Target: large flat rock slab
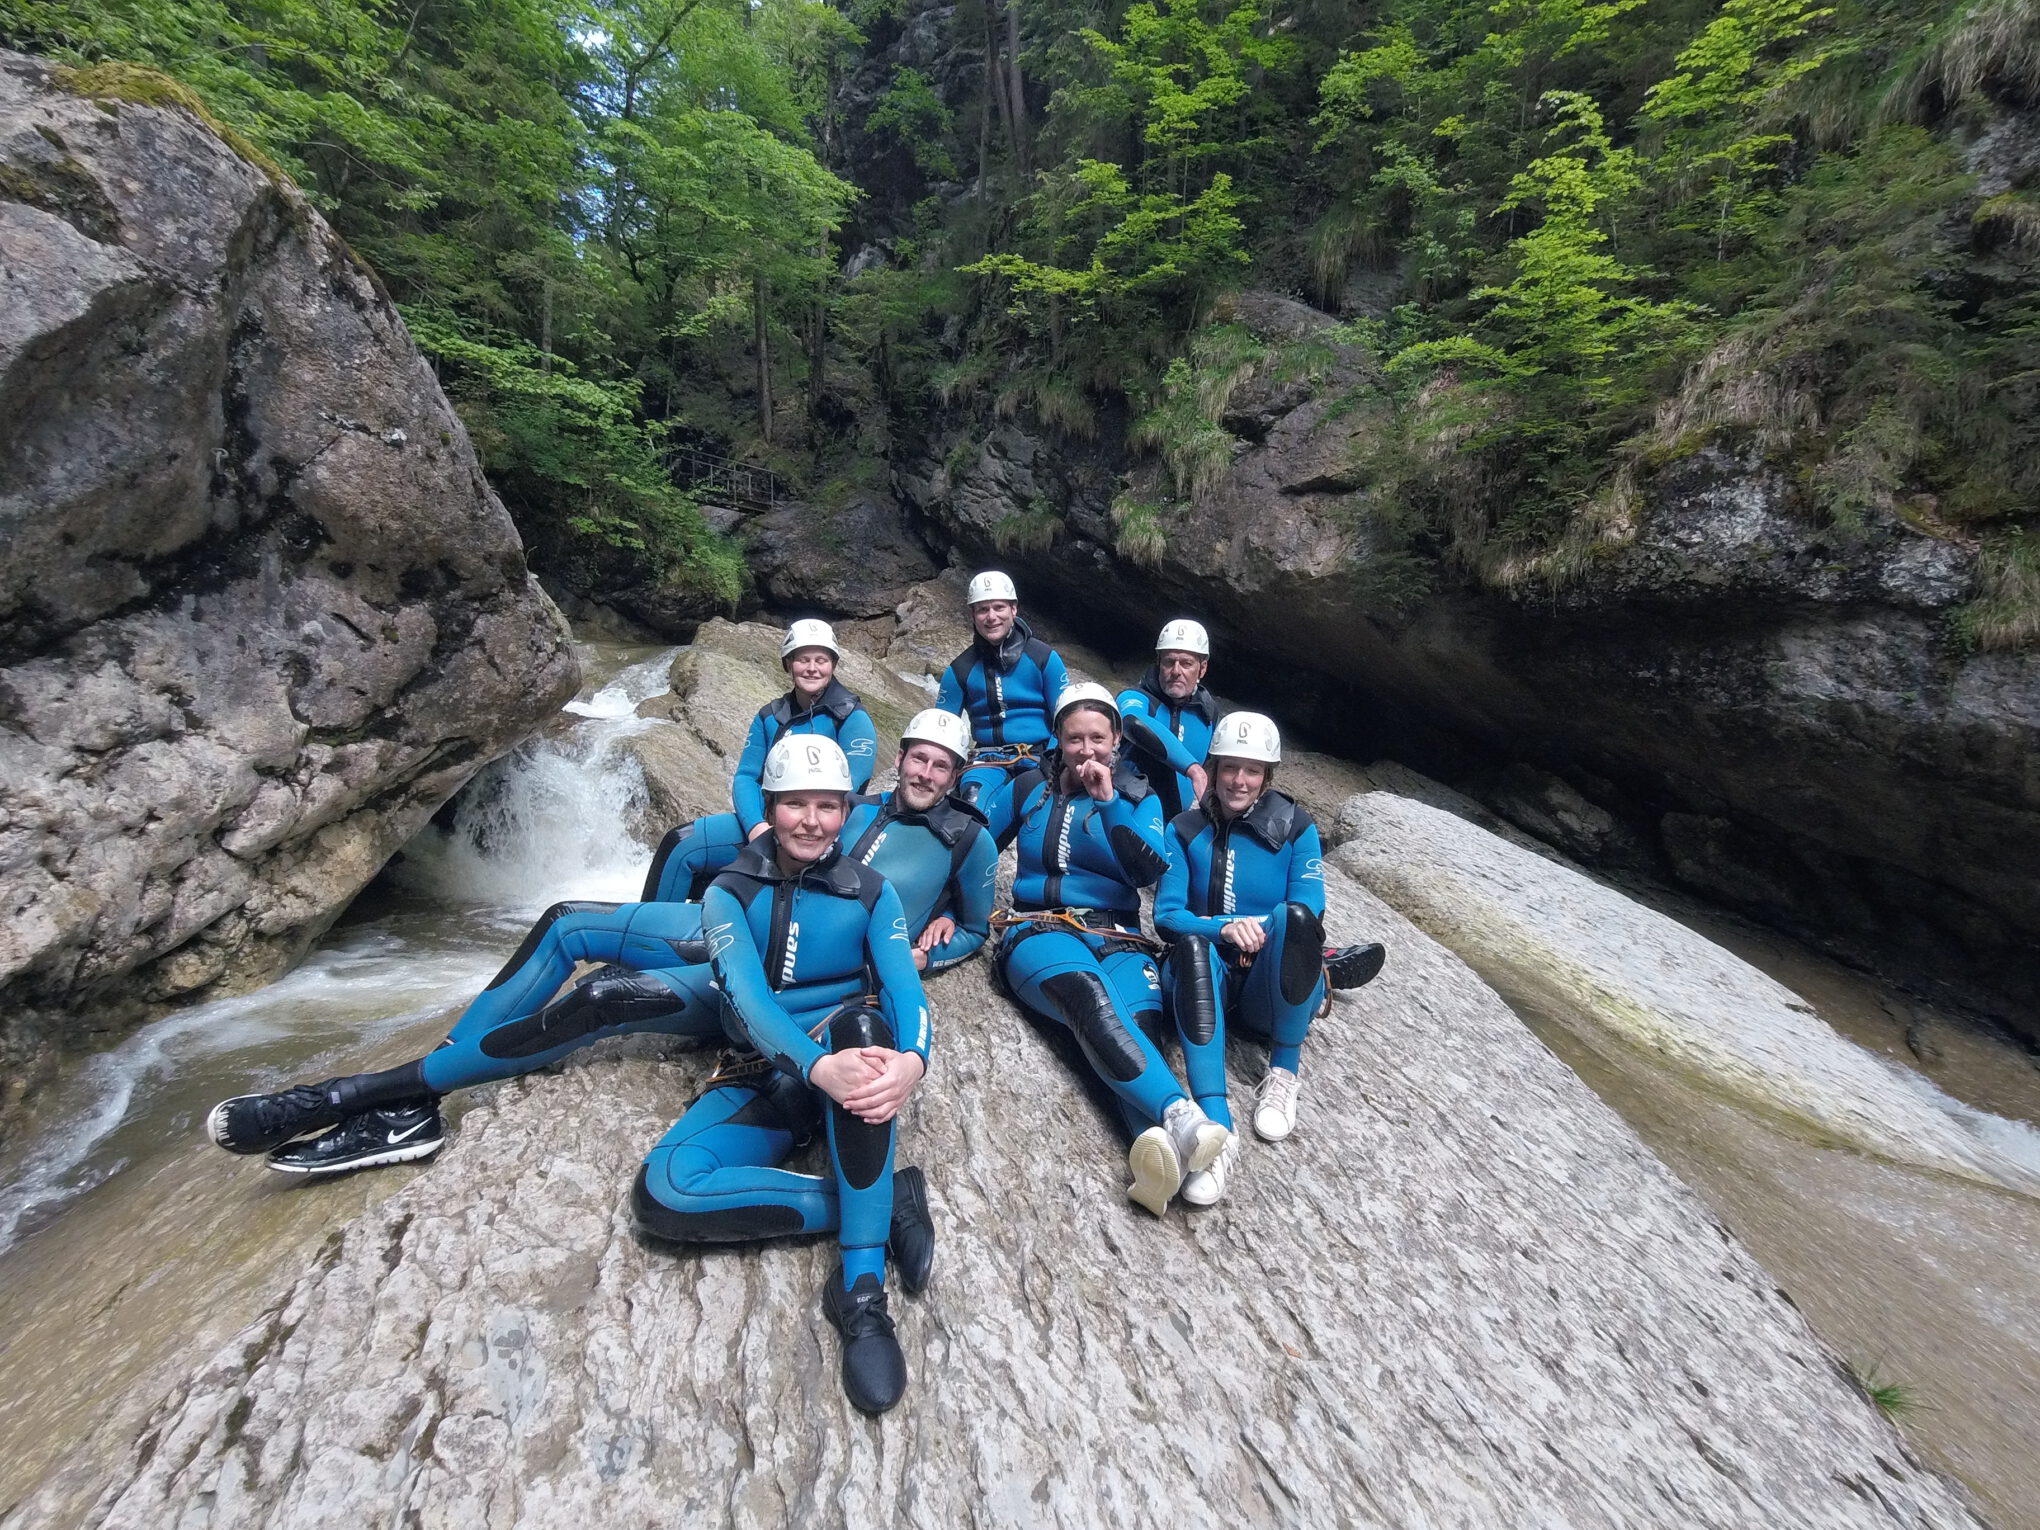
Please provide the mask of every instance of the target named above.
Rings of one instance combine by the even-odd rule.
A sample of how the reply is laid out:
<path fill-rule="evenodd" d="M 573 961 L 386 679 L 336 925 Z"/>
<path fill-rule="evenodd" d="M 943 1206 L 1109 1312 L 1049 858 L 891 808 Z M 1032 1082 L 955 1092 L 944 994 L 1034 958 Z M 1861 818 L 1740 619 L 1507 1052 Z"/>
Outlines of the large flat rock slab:
<path fill-rule="evenodd" d="M 1352 798 L 1341 815 L 1346 839 L 1332 860 L 1505 990 L 1577 1025 L 1588 1042 L 1638 1048 L 1657 1065 L 1820 1136 L 1902 1163 L 1986 1185 L 2040 1194 L 2040 1132 L 1969 1107 L 1836 1033 L 1803 998 L 1707 938 L 1571 868 L 1497 836 L 1440 808 L 1380 791 Z"/>
<path fill-rule="evenodd" d="M 476 1092 L 443 1159 L 329 1244 L 282 1299 L 162 1397 L 138 1439 L 93 1441 L 0 1525 L 311 1527 L 353 1522 L 436 1527 L 833 1524 L 1735 1527 L 1979 1526 L 1954 1489 L 1922 1466 L 1759 1268 L 1711 1215 L 1462 963 L 1336 870 L 1329 874 L 1334 938 L 1385 937 L 1394 955 L 1382 978 L 1338 1003 L 1310 1043 L 1302 1125 L 1286 1144 L 1250 1143 L 1226 1204 L 1157 1222 L 1125 1201 L 1120 1144 L 1060 1062 L 974 963 L 939 980 L 936 1066 L 907 1123 L 902 1156 L 928 1166 L 944 1242 L 932 1291 L 894 1304 L 914 1381 L 900 1409 L 874 1422 L 847 1408 L 816 1294 L 834 1259 L 828 1242 L 682 1254 L 638 1245 L 624 1202 L 635 1163 L 687 1100 L 706 1060 L 607 1050 L 559 1072 Z M 1260 1059 L 1241 1047 L 1235 1077 L 1256 1076 Z"/>

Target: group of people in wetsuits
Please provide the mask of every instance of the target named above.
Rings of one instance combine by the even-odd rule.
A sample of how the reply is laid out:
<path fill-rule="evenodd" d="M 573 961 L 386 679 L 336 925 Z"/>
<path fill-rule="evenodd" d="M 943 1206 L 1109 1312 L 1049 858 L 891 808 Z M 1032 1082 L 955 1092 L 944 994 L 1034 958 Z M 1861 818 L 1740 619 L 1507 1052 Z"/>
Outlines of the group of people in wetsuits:
<path fill-rule="evenodd" d="M 1030 1016 L 1067 1029 L 1132 1135 L 1129 1197 L 1158 1216 L 1177 1198 L 1202 1207 L 1220 1200 L 1239 1159 L 1223 1068 L 1227 1025 L 1269 1040 L 1271 1064 L 1257 1086 L 1253 1127 L 1266 1140 L 1288 1137 L 1297 1120 L 1301 1046 L 1331 987 L 1358 987 L 1381 969 L 1381 945 L 1325 949 L 1321 844 L 1309 815 L 1272 785 L 1282 752 L 1276 724 L 1257 712 L 1219 713 L 1204 685 L 1210 643 L 1198 622 L 1170 621 L 1141 683 L 1119 694 L 1068 678 L 1061 657 L 1027 627 L 1008 576 L 988 570 L 967 588 L 974 638 L 900 737 L 895 786 L 868 794 L 877 745 L 871 718 L 834 676 L 841 654 L 827 622 L 794 621 L 780 650 L 791 688 L 754 717 L 731 787 L 735 810 L 676 827 L 658 848 L 639 903 L 556 903 L 431 1054 L 395 1068 L 221 1101 L 206 1120 L 213 1141 L 291 1174 L 322 1175 L 423 1158 L 444 1144 L 440 1097 L 454 1090 L 534 1071 L 604 1037 L 647 1031 L 725 1048 L 703 1092 L 644 1159 L 632 1191 L 633 1221 L 646 1236 L 674 1243 L 744 1241 L 791 1233 L 835 1233 L 843 1258 L 823 1293 L 823 1311 L 843 1336 L 842 1381 L 853 1404 L 875 1414 L 898 1402 L 907 1380 L 885 1293 L 888 1256 L 905 1291 L 918 1294 L 932 1275 L 935 1235 L 923 1171 L 894 1165 L 897 1114 L 925 1076 L 932 1023 L 922 978 L 973 957 L 998 929 L 997 971 Z M 993 910 L 998 856 L 1010 844 L 1018 857 L 1010 909 Z M 805 1175 L 782 1166 L 819 1135 L 829 1172 Z M 1173 1028 L 1188 1078 L 1179 1081 L 1157 1044 Z M 1154 887 L 1154 937 L 1141 929 L 1140 889 Z M 579 963 L 600 969 L 561 993 Z"/>

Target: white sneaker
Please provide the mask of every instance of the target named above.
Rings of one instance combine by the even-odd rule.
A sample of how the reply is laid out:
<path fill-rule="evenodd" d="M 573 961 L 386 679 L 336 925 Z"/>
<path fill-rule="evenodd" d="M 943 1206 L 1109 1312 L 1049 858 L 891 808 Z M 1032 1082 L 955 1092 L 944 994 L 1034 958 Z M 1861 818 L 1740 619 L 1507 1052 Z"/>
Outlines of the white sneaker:
<path fill-rule="evenodd" d="M 1207 1169 L 1192 1173 L 1183 1180 L 1180 1193 L 1186 1203 L 1198 1206 L 1209 1206 L 1220 1200 L 1226 1189 L 1230 1173 L 1237 1162 L 1240 1140 L 1236 1134 L 1229 1134 L 1226 1145 Z"/>
<path fill-rule="evenodd" d="M 1300 1084 L 1299 1075 L 1287 1069 L 1272 1066 L 1258 1087 L 1254 1123 L 1256 1133 L 1266 1141 L 1279 1141 L 1291 1134 L 1295 1128 Z"/>
<path fill-rule="evenodd" d="M 1128 1164 L 1134 1179 L 1127 1192 L 1132 1199 L 1158 1217 L 1164 1215 L 1168 1205 L 1182 1184 L 1183 1172 L 1174 1142 L 1168 1130 L 1160 1125 L 1146 1129 L 1136 1138 L 1129 1153 Z"/>

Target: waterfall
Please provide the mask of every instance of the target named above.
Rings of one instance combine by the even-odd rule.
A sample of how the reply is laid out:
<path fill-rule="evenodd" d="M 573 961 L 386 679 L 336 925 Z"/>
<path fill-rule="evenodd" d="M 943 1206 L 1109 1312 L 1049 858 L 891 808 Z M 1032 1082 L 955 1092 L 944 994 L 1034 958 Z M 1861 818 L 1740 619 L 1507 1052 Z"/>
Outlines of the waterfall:
<path fill-rule="evenodd" d="M 440 1016 L 443 1023 L 494 974 L 531 918 L 562 898 L 627 902 L 639 892 L 650 854 L 628 831 L 645 807 L 646 782 L 623 741 L 656 723 L 636 717 L 638 704 L 664 692 L 673 650 L 637 658 L 564 708 L 564 725 L 483 770 L 458 797 L 450 827 L 429 826 L 407 845 L 388 878 L 404 896 L 402 910 L 339 926 L 289 975 L 253 993 L 200 1004 L 167 1015 L 72 1069 L 38 1100 L 39 1130 L 24 1133 L 0 1162 L 0 1251 L 160 1145 L 165 1136 L 189 1137 L 216 1098 L 352 1070 L 374 1046 Z M 616 652 L 583 643 L 584 672 L 614 670 Z"/>

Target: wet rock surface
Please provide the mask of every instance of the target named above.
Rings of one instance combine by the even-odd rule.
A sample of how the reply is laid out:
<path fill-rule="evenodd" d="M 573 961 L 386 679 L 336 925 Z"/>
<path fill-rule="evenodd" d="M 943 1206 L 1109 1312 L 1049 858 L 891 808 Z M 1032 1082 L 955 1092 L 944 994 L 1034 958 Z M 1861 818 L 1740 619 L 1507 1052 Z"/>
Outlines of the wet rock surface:
<path fill-rule="evenodd" d="M 1408 545 L 1378 518 L 1351 466 L 1377 429 L 1370 359 L 1285 298 L 1248 294 L 1233 315 L 1275 352 L 1307 341 L 1318 350 L 1313 384 L 1300 392 L 1274 371 L 1236 388 L 1224 420 L 1236 439 L 1232 465 L 1205 498 L 1170 510 L 1157 563 L 1146 567 L 1119 553 L 1111 501 L 1157 467 L 1100 441 L 1070 440 L 1022 419 L 955 427 L 895 471 L 903 500 L 965 560 L 1011 568 L 1027 597 L 1104 644 L 1130 646 L 1164 619 L 1191 612 L 1213 626 L 1219 664 L 1253 669 L 1258 693 L 1363 759 L 1389 754 L 1453 782 L 1522 761 L 1581 798 L 1561 805 L 1546 791 L 1509 793 L 1524 825 L 1606 865 L 1665 868 L 1685 885 L 1903 976 L 1957 984 L 1993 1010 L 2031 1015 L 2040 976 L 2040 800 L 2040 653 L 1965 651 L 1951 639 L 1951 615 L 1975 593 L 1975 548 L 1887 515 L 1848 532 L 1821 525 L 1785 472 L 1711 447 L 1666 464 L 1642 481 L 1633 536 L 1602 548 L 1560 589 L 1482 590 Z M 1056 539 L 1043 551 L 1000 550 L 1001 528 L 1047 504 L 1061 517 Z"/>
<path fill-rule="evenodd" d="M 1512 844 L 1437 808 L 1379 791 L 1355 798 L 1341 817 L 1350 833 L 1331 859 L 1507 993 L 1539 1013 L 1573 1017 L 1589 1045 L 1625 1047 L 1648 1056 L 1655 1066 L 1859 1151 L 1976 1183 L 2040 1196 L 2040 1134 L 1965 1107 L 1921 1079 L 1838 1035 L 1804 999 L 1708 939 L 1575 870 Z"/>
<path fill-rule="evenodd" d="M 99 1041 L 158 1002 L 259 981 L 290 962 L 450 793 L 570 695 L 577 678 L 563 623 L 526 573 L 519 541 L 445 398 L 373 279 L 298 195 L 242 160 L 185 112 L 69 95 L 40 61 L 0 52 L 0 417 L 0 516 L 9 537 L 0 598 L 0 1065 L 11 1098 L 58 1048 Z"/>
<path fill-rule="evenodd" d="M 1334 937 L 1383 936 L 1397 954 L 1381 980 L 1336 1005 L 1311 1042 L 1302 1126 L 1283 1145 L 1250 1144 L 1226 1204 L 1158 1223 L 1126 1202 L 1118 1141 L 1044 1044 L 973 963 L 932 986 L 941 1022 L 934 1072 L 907 1119 L 903 1157 L 927 1165 L 943 1240 L 932 1290 L 893 1302 L 913 1381 L 905 1403 L 879 1422 L 852 1413 L 835 1385 L 836 1343 L 816 1299 L 834 1256 L 827 1243 L 683 1253 L 641 1246 L 629 1232 L 624 1193 L 639 1157 L 682 1108 L 703 1061 L 616 1049 L 552 1074 L 474 1092 L 443 1159 L 331 1242 L 283 1297 L 163 1395 L 134 1440 L 97 1440 L 8 1513 L 4 1525 L 156 1526 L 199 1511 L 211 1527 L 328 1525 L 340 1517 L 416 1524 L 1247 1524 L 1685 1526 L 1977 1526 L 1953 1490 L 1923 1467 L 1723 1228 L 1459 961 L 1334 871 Z M 1261 1063 L 1241 1049 L 1234 1076 L 1251 1079 Z"/>

